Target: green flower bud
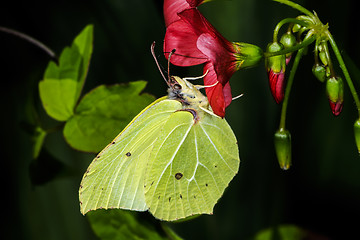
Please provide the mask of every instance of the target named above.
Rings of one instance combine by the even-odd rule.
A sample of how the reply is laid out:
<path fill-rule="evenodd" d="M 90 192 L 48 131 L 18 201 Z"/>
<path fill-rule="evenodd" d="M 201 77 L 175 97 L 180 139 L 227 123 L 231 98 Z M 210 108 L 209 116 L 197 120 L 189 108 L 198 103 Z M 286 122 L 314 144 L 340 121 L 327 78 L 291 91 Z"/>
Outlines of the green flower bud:
<path fill-rule="evenodd" d="M 315 64 L 312 69 L 312 71 L 314 75 L 320 82 L 324 82 L 326 79 L 327 78 L 326 69 L 324 66 L 317 64 Z"/>
<path fill-rule="evenodd" d="M 286 62 L 286 60 L 285 55 L 278 55 L 276 56 L 270 57 L 265 59 L 265 64 L 268 72 L 269 71 L 271 70 L 276 73 L 285 72 Z M 273 52 L 277 52 L 284 49 L 284 48 L 283 44 L 277 42 L 273 42 L 267 45 L 267 51 L 273 53 Z"/>
<path fill-rule="evenodd" d="M 323 42 L 319 44 L 318 47 L 319 55 L 318 53 L 320 60 L 325 67 L 328 66 L 328 60 L 326 51 L 327 47 L 326 49 L 326 43 Z"/>
<path fill-rule="evenodd" d="M 299 30 L 303 27 L 299 24 L 294 24 L 292 28 L 292 32 L 297 33 L 295 32 L 301 31 Z"/>
<path fill-rule="evenodd" d="M 290 168 L 291 164 L 291 135 L 289 131 L 284 129 L 280 129 L 275 133 L 274 137 L 274 141 L 275 149 L 278 161 L 281 169 L 286 170 Z"/>
<path fill-rule="evenodd" d="M 255 45 L 241 42 L 233 42 L 233 47 L 237 50 L 235 56 L 240 63 L 241 61 L 241 64 L 240 69 L 250 67 L 257 65 L 260 60 L 261 60 L 263 56 L 263 52 L 261 48 Z"/>
<path fill-rule="evenodd" d="M 355 140 L 359 154 L 360 154 L 360 119 L 358 119 L 354 124 L 354 130 Z"/>
<path fill-rule="evenodd" d="M 339 77 L 332 77 L 327 80 L 326 85 L 326 89 L 329 101 L 330 106 L 332 111 L 335 116 L 338 116 L 341 112 L 343 104 L 343 97 L 344 93 L 343 88 L 343 82 L 341 78 Z"/>
<path fill-rule="evenodd" d="M 288 48 L 293 47 L 296 43 L 296 39 L 294 35 L 290 32 L 286 32 L 288 33 L 283 34 L 280 39 L 280 43 L 283 44 L 283 45 L 285 49 Z M 287 55 L 286 53 L 286 58 L 292 57 L 291 56 L 292 53 L 288 53 Z"/>
<path fill-rule="evenodd" d="M 322 51 L 319 53 L 319 57 L 321 61 L 324 65 L 325 66 L 329 65 L 328 64 L 328 59 L 327 61 L 326 53 Z"/>

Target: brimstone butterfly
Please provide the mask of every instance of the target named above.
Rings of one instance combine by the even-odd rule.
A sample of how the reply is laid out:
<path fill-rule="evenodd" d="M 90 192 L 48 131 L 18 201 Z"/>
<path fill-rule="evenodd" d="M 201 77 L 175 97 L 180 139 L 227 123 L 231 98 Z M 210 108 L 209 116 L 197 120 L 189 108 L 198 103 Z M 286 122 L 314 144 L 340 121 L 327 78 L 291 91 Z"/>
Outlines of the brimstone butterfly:
<path fill-rule="evenodd" d="M 118 208 L 139 211 L 148 211 L 155 217 L 162 220 L 173 221 L 197 214 L 212 214 L 214 206 L 222 195 L 229 183 L 237 173 L 240 161 L 236 137 L 227 122 L 213 113 L 205 96 L 192 84 L 185 79 L 174 76 L 168 78 L 169 94 L 155 101 L 138 114 L 116 138 L 97 155 L 85 173 L 81 183 L 79 193 L 81 213 L 85 214 L 91 210 L 100 209 Z"/>

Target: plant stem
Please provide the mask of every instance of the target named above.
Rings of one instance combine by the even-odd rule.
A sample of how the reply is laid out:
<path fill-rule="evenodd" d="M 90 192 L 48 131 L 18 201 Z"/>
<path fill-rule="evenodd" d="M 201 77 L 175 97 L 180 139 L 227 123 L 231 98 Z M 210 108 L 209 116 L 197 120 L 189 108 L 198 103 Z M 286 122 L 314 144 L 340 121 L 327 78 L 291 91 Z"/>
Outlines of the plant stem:
<path fill-rule="evenodd" d="M 310 11 L 300 5 L 288 0 L 272 0 L 286 5 L 287 5 L 305 14 L 306 15 L 311 16 L 311 17 L 315 15 Z"/>
<path fill-rule="evenodd" d="M 276 52 L 265 52 L 264 55 L 265 58 L 279 55 L 283 55 L 292 52 L 294 52 L 307 46 L 311 44 L 316 38 L 316 36 L 314 35 L 312 36 L 300 43 L 295 45 L 295 46 L 289 48 Z"/>
<path fill-rule="evenodd" d="M 282 106 L 280 122 L 279 126 L 279 130 L 281 131 L 285 130 L 286 116 L 287 109 L 289 96 L 297 68 L 304 51 L 304 47 L 297 52 L 289 77 L 285 91 L 285 94 Z"/>
<path fill-rule="evenodd" d="M 305 27 L 309 25 L 306 22 L 299 20 L 295 18 L 286 18 L 282 20 L 276 25 L 276 26 L 274 30 L 273 41 L 273 42 L 277 42 L 278 34 L 278 33 L 280 29 L 284 24 L 291 23 L 295 23 Z"/>
<path fill-rule="evenodd" d="M 331 46 L 338 61 L 348 85 L 354 100 L 358 111 L 359 116 L 360 118 L 360 103 L 359 98 L 352 81 L 349 73 L 344 62 L 340 52 L 335 41 L 329 31 L 327 31 L 327 36 Z"/>
<path fill-rule="evenodd" d="M 162 222 L 160 223 L 163 230 L 168 238 L 172 240 L 184 240 L 176 234 L 170 227 L 168 227 L 166 223 Z"/>

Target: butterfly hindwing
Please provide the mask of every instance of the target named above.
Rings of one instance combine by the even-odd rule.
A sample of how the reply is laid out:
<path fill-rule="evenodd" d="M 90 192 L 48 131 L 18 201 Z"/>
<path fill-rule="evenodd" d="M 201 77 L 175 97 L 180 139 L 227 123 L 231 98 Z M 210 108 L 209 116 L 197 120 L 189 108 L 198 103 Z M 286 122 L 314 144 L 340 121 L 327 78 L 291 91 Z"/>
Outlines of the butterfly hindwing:
<path fill-rule="evenodd" d="M 80 187 L 79 194 L 81 209 L 83 214 L 91 210 L 102 208 L 106 209 L 111 208 L 120 208 L 141 211 L 147 210 L 144 194 L 144 173 L 150 153 L 154 143 L 158 136 L 161 128 L 174 111 L 182 108 L 181 103 L 174 100 L 166 100 L 162 99 L 156 101 L 137 115 L 131 123 L 102 151 L 98 155 L 93 161 L 84 175 Z"/>
<path fill-rule="evenodd" d="M 150 212 L 157 218 L 164 220 L 171 221 L 202 213 L 212 214 L 213 208 L 221 196 L 231 180 L 237 172 L 240 160 L 238 152 L 237 141 L 231 129 L 225 120 L 208 114 L 204 114 L 198 119 L 194 119 L 194 115 L 187 111 L 177 111 L 171 115 L 162 128 L 151 152 L 147 168 L 145 172 L 145 200 Z"/>

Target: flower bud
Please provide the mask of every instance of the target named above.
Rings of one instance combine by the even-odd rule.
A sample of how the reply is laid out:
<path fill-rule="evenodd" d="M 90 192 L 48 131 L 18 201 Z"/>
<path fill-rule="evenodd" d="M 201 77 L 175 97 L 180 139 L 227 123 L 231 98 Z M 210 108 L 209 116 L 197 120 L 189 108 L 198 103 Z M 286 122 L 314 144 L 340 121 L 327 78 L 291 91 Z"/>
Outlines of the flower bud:
<path fill-rule="evenodd" d="M 282 101 L 284 97 L 285 85 L 285 77 L 286 59 L 285 55 L 276 55 L 278 56 L 269 57 L 265 59 L 265 65 L 267 70 L 269 82 L 272 94 L 277 104 L 278 103 L 282 102 Z M 267 51 L 270 52 L 276 52 L 284 49 L 284 47 L 281 43 L 275 42 L 271 43 L 267 46 Z"/>
<path fill-rule="evenodd" d="M 261 48 L 255 45 L 241 42 L 234 42 L 232 43 L 236 51 L 235 56 L 239 63 L 240 62 L 241 62 L 240 69 L 250 67 L 257 65 L 260 60 L 261 60 L 263 56 L 263 52 Z"/>
<path fill-rule="evenodd" d="M 292 28 L 292 32 L 297 33 L 295 32 L 301 31 L 299 30 L 303 27 L 299 24 L 294 24 Z"/>
<path fill-rule="evenodd" d="M 322 43 L 321 45 L 320 43 L 318 47 L 319 55 L 320 60 L 325 67 L 328 65 L 328 60 L 326 50 L 327 49 L 325 44 L 327 43 Z"/>
<path fill-rule="evenodd" d="M 360 119 L 358 119 L 354 124 L 354 130 L 355 140 L 359 154 L 360 154 Z"/>
<path fill-rule="evenodd" d="M 286 49 L 292 47 L 296 44 L 296 39 L 294 35 L 290 32 L 286 32 L 288 33 L 283 34 L 281 38 L 280 39 L 280 43 L 283 44 L 284 48 Z M 286 65 L 288 64 L 291 58 L 292 52 L 286 54 Z"/>
<path fill-rule="evenodd" d="M 327 97 L 328 95 L 329 102 L 332 112 L 335 116 L 338 116 L 341 112 L 343 105 L 343 93 L 344 95 L 343 88 L 343 82 L 341 78 L 339 77 L 332 77 L 327 80 L 326 85 Z"/>
<path fill-rule="evenodd" d="M 279 164 L 281 169 L 286 170 L 290 168 L 291 164 L 291 135 L 289 131 L 284 129 L 280 129 L 275 133 L 274 137 L 274 141 L 275 149 L 278 161 Z"/>
<path fill-rule="evenodd" d="M 327 78 L 326 69 L 323 65 L 315 64 L 312 69 L 312 71 L 315 77 L 321 82 L 325 82 L 326 78 Z"/>

